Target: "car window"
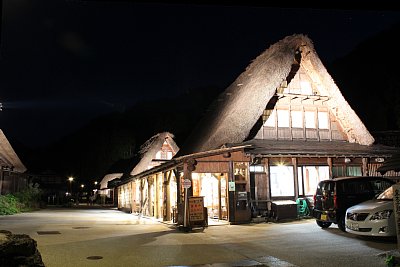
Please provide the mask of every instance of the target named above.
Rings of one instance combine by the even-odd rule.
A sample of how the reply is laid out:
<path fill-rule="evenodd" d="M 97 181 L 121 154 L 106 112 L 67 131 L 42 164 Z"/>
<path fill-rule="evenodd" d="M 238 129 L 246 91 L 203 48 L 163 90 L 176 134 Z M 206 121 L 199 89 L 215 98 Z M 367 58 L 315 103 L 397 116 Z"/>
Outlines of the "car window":
<path fill-rule="evenodd" d="M 334 183 L 326 181 L 322 182 L 320 182 L 317 188 L 317 193 L 318 195 L 322 195 L 322 192 L 325 191 L 333 191 L 334 189 Z"/>
<path fill-rule="evenodd" d="M 375 193 L 379 193 L 383 191 L 392 185 L 390 182 L 382 180 L 371 180 L 370 183 Z"/>
<path fill-rule="evenodd" d="M 352 181 L 348 181 L 347 183 L 342 183 L 342 192 L 346 194 L 361 194 L 370 193 L 371 191 L 371 186 L 367 181 L 361 180 L 356 180 Z"/>
<path fill-rule="evenodd" d="M 388 188 L 377 197 L 377 199 L 384 200 L 393 200 L 393 188 L 392 186 Z"/>

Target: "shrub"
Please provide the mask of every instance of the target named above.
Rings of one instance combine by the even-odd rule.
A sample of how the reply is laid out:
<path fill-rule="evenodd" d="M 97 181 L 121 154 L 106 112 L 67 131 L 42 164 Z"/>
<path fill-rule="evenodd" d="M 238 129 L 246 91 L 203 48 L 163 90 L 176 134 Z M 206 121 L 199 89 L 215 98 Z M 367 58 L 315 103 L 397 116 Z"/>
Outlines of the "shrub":
<path fill-rule="evenodd" d="M 0 195 L 0 215 L 9 215 L 17 213 L 21 212 L 20 211 L 18 199 L 13 195 L 9 194 L 5 195 Z"/>
<path fill-rule="evenodd" d="M 42 190 L 40 189 L 38 184 L 34 184 L 30 183 L 25 189 L 19 192 L 15 193 L 15 196 L 20 204 L 21 208 L 21 211 L 28 211 L 37 209 L 40 207 L 40 203 L 42 192 Z"/>

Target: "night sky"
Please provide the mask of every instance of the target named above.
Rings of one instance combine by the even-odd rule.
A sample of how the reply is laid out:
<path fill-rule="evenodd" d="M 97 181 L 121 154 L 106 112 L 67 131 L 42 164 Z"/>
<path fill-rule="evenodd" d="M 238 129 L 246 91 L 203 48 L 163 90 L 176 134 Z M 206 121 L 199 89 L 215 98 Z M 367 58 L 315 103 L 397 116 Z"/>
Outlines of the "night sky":
<path fill-rule="evenodd" d="M 313 41 L 318 54 L 325 65 L 345 55 L 366 39 L 400 21 L 400 11 L 362 9 L 358 10 L 253 6 L 237 5 L 221 5 L 136 3 L 128 1 L 28 0 L 3 0 L 2 13 L 0 63 L 0 101 L 4 107 L 0 114 L 0 127 L 8 138 L 30 147 L 45 145 L 75 131 L 97 116 L 116 111 L 121 112 L 138 102 L 146 99 L 178 95 L 186 90 L 207 87 L 226 88 L 243 71 L 249 63 L 271 45 L 288 35 L 300 33 L 308 35 Z"/>

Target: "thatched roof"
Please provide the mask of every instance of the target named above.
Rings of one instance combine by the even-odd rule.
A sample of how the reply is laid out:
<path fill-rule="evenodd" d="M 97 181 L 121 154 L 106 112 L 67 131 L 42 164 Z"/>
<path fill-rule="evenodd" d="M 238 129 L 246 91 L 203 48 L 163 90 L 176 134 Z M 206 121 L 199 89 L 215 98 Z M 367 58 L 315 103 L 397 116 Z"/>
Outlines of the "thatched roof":
<path fill-rule="evenodd" d="M 173 139 L 174 135 L 168 132 L 162 132 L 164 133 L 159 133 L 153 136 L 142 145 L 140 152 L 142 156 L 140 162 L 135 166 L 131 172 L 131 175 L 135 175 L 143 171 L 147 170 L 149 166 L 151 166 L 152 162 L 156 157 L 156 153 L 161 150 L 162 146 L 165 141 L 169 144 L 172 149 L 173 155 L 174 155 L 179 151 L 179 147 L 178 147 Z"/>
<path fill-rule="evenodd" d="M 1 129 L 0 130 L 0 163 L 1 167 L 8 167 L 13 169 L 14 171 L 22 173 L 26 171 L 26 168 L 19 158 Z"/>
<path fill-rule="evenodd" d="M 328 107 L 333 110 L 347 135 L 349 142 L 364 145 L 370 145 L 375 141 L 357 115 L 344 98 L 337 86 L 318 57 L 312 42 L 306 35 L 296 34 L 285 38 L 271 46 L 254 60 L 247 68 L 217 99 L 204 118 L 200 122 L 186 142 L 180 154 L 186 154 L 214 149 L 228 143 L 241 143 L 249 136 L 250 131 L 262 114 L 267 104 L 274 95 L 277 89 L 290 73 L 292 65 L 300 53 L 301 57 L 300 64 L 308 73 L 313 82 L 317 84 L 321 95 L 329 96 Z"/>
<path fill-rule="evenodd" d="M 108 182 L 109 182 L 115 179 L 119 178 L 124 174 L 122 173 L 110 173 L 112 174 L 108 174 L 104 176 L 100 183 L 100 189 L 107 189 L 108 187 Z"/>

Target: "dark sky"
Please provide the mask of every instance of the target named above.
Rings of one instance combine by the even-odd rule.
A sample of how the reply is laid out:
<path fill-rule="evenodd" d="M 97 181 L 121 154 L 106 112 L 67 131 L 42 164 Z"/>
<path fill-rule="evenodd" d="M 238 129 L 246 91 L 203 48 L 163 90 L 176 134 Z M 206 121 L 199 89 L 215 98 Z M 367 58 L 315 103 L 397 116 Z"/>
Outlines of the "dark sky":
<path fill-rule="evenodd" d="M 30 147 L 45 145 L 76 130 L 96 116 L 115 111 L 121 111 L 144 99 L 175 95 L 186 90 L 210 86 L 225 88 L 242 72 L 251 61 L 271 45 L 288 35 L 299 33 L 307 34 L 313 41 L 317 52 L 325 65 L 351 51 L 356 45 L 400 20 L 400 11 L 376 10 L 365 9 L 359 10 L 332 9 L 311 7 L 304 8 L 252 6 L 244 5 L 221 5 L 136 3 L 128 1 L 28 0 L 2 0 L 2 11 L 0 66 L 0 101 L 4 107 L 0 114 L 0 127 L 9 139 L 18 141 Z"/>

